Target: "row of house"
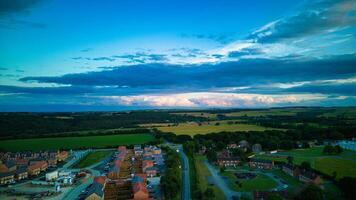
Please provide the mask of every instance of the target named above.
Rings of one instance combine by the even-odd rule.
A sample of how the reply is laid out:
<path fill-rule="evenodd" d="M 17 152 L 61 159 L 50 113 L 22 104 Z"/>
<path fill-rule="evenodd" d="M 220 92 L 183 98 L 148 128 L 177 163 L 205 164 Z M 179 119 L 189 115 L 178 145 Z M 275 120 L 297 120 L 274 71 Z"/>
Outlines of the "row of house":
<path fill-rule="evenodd" d="M 321 176 L 317 174 L 311 170 L 306 170 L 302 169 L 296 165 L 286 164 L 282 166 L 282 171 L 291 176 L 294 177 L 300 181 L 306 183 L 312 183 L 318 185 L 320 185 L 322 182 Z"/>
<path fill-rule="evenodd" d="M 110 168 L 108 173 L 107 175 L 111 180 L 115 180 L 119 179 L 120 171 L 121 164 L 122 164 L 126 156 L 127 152 L 127 150 L 125 146 L 119 146 L 117 150 L 117 153 L 113 156 L 115 156 L 114 160 L 109 165 Z"/>
<path fill-rule="evenodd" d="M 55 151 L 57 152 L 41 152 L 33 153 L 29 152 L 21 153 L 11 153 L 13 152 L 2 153 L 1 156 L 2 160 L 0 160 L 0 185 L 8 184 L 16 182 L 27 178 L 36 176 L 42 172 L 47 170 L 51 165 L 52 157 L 56 162 L 65 160 L 68 156 L 68 152 L 62 151 L 64 152 Z"/>
<path fill-rule="evenodd" d="M 162 172 L 164 164 L 164 160 L 161 149 L 155 146 L 145 146 L 143 151 L 142 164 L 142 171 L 149 177 L 153 177 L 158 175 L 158 174 Z"/>

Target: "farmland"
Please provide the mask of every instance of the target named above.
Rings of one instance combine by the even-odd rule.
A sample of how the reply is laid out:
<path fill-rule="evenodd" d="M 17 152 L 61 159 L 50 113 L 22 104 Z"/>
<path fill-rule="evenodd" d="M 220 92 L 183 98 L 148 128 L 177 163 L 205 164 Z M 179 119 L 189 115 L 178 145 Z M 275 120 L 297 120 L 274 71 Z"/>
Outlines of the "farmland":
<path fill-rule="evenodd" d="M 88 154 L 86 156 L 73 166 L 75 168 L 84 168 L 96 163 L 108 156 L 113 152 L 111 151 L 94 151 L 96 152 L 91 152 Z"/>
<path fill-rule="evenodd" d="M 235 123 L 229 124 L 228 121 L 211 121 L 213 122 L 195 123 L 181 123 L 177 125 L 173 126 L 163 126 L 155 127 L 159 130 L 163 132 L 170 132 L 174 133 L 178 135 L 186 134 L 187 135 L 193 136 L 197 134 L 204 134 L 216 132 L 221 132 L 226 131 L 224 132 L 245 131 L 259 131 L 270 130 L 274 128 L 268 128 L 261 126 L 256 125 Z"/>
<path fill-rule="evenodd" d="M 107 147 L 120 145 L 141 144 L 149 142 L 154 140 L 154 137 L 150 134 L 122 134 L 118 135 L 96 136 L 71 137 L 49 138 L 43 138 L 11 140 L 4 140 L 0 141 L 0 145 L 2 149 L 10 151 L 19 151 L 30 150 L 34 151 L 45 150 L 54 149 L 52 150 L 63 149 L 68 149 L 91 148 L 103 148 Z"/>

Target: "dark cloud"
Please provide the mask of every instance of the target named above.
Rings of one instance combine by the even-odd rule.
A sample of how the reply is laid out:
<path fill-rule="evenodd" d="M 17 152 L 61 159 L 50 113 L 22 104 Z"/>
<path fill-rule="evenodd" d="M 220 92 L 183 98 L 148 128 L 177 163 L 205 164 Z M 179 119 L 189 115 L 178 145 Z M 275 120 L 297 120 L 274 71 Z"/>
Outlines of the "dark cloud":
<path fill-rule="evenodd" d="M 300 37 L 332 31 L 336 29 L 343 28 L 356 25 L 356 2 L 353 0 L 318 0 L 308 4 L 297 14 L 291 17 L 279 20 L 272 24 L 252 33 L 248 38 L 255 39 L 259 42 L 274 42 L 283 39 L 295 38 Z"/>
<path fill-rule="evenodd" d="M 88 52 L 94 49 L 90 48 L 84 48 L 86 49 L 82 49 L 81 52 Z"/>
<path fill-rule="evenodd" d="M 167 59 L 166 55 L 162 54 L 157 54 L 142 52 L 137 52 L 132 54 L 114 55 L 111 57 L 115 58 L 124 59 L 128 61 L 130 63 L 138 63 L 155 62 L 159 62 L 166 61 Z"/>
<path fill-rule="evenodd" d="M 90 60 L 101 61 L 108 61 L 112 62 L 116 60 L 115 59 L 110 57 L 95 57 L 97 58 L 93 58 Z"/>
<path fill-rule="evenodd" d="M 77 95 L 81 94 L 90 93 L 94 91 L 91 87 L 80 87 L 76 86 L 74 87 L 70 86 L 60 87 L 22 87 L 16 86 L 0 85 L 0 93 L 13 93 L 38 94 L 59 95 Z"/>
<path fill-rule="evenodd" d="M 237 62 L 229 62 L 214 64 L 188 65 L 171 65 L 156 63 L 135 65 L 131 66 L 120 66 L 111 70 L 74 74 L 68 74 L 63 76 L 51 77 L 26 77 L 19 80 L 22 81 L 37 81 L 43 83 L 53 83 L 89 86 L 108 86 L 106 85 L 137 87 L 152 87 L 163 88 L 170 87 L 174 88 L 181 87 L 201 88 L 220 87 L 228 87 L 243 86 L 257 84 L 265 84 L 277 82 L 288 82 L 307 81 L 329 79 L 334 79 L 346 77 L 355 76 L 356 72 L 356 55 L 349 55 L 340 57 L 331 57 L 320 60 L 306 60 L 302 61 L 296 60 L 279 60 L 257 59 L 243 59 Z"/>
<path fill-rule="evenodd" d="M 262 50 L 257 48 L 244 48 L 239 51 L 235 51 L 229 52 L 228 57 L 233 58 L 235 58 L 247 55 L 256 55 L 263 54 Z"/>
<path fill-rule="evenodd" d="M 26 11 L 35 5 L 42 1 L 43 0 L 1 0 L 0 3 L 0 15 L 4 15 L 17 12 L 21 12 Z"/>
<path fill-rule="evenodd" d="M 230 43 L 231 42 L 235 40 L 236 38 L 234 33 L 223 33 L 219 34 L 181 34 L 181 37 L 186 38 L 192 38 L 203 39 L 212 40 L 219 43 L 224 44 Z"/>
<path fill-rule="evenodd" d="M 0 67 L 0 71 L 1 70 L 3 71 L 8 70 L 8 68 Z"/>
<path fill-rule="evenodd" d="M 326 84 L 320 85 L 310 84 L 297 87 L 290 88 L 285 90 L 284 92 L 293 92 L 302 93 L 300 92 L 306 93 L 310 93 L 335 94 L 343 95 L 354 96 L 356 95 L 356 84 L 354 83 L 350 83 L 352 84 Z"/>
<path fill-rule="evenodd" d="M 17 68 L 16 72 L 23 73 L 26 71 L 18 69 Z"/>

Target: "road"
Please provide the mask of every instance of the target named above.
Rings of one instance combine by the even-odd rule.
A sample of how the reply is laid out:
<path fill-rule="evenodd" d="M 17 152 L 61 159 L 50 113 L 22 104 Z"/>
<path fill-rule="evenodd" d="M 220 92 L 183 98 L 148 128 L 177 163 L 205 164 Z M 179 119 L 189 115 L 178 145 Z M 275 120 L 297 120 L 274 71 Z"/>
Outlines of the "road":
<path fill-rule="evenodd" d="M 90 171 L 90 176 L 84 181 L 79 185 L 74 187 L 71 191 L 67 192 L 64 196 L 59 196 L 60 198 L 58 199 L 78 199 L 78 198 L 83 190 L 87 188 L 89 185 L 93 183 L 93 177 L 95 176 L 99 176 L 101 175 L 100 171 L 93 169 L 95 168 L 102 164 L 107 163 L 110 156 L 108 156 L 108 157 L 102 160 L 101 161 L 90 166 L 85 168 L 85 169 Z M 79 156 L 82 157 L 84 156 Z M 74 171 L 76 170 L 71 170 Z M 95 149 L 94 151 L 96 151 Z M 55 198 L 54 200 L 56 200 Z"/>
<path fill-rule="evenodd" d="M 182 145 L 179 145 L 179 152 L 181 159 L 182 163 L 182 189 L 181 200 L 189 200 L 191 199 L 190 190 L 190 184 L 189 163 L 188 158 L 184 152 Z"/>
<path fill-rule="evenodd" d="M 219 175 L 219 171 L 212 166 L 208 161 L 206 161 L 204 162 L 211 174 L 213 179 L 214 179 L 214 183 L 218 186 L 223 193 L 224 193 L 225 199 L 231 199 L 235 196 L 240 198 L 242 193 L 234 191 L 230 189 L 223 178 Z"/>
<path fill-rule="evenodd" d="M 190 185 L 190 184 L 189 163 L 188 158 L 184 152 L 183 147 L 181 144 L 173 144 L 166 141 L 166 144 L 171 148 L 175 150 L 178 150 L 181 160 L 182 178 L 182 185 L 181 196 L 181 200 L 191 200 Z"/>

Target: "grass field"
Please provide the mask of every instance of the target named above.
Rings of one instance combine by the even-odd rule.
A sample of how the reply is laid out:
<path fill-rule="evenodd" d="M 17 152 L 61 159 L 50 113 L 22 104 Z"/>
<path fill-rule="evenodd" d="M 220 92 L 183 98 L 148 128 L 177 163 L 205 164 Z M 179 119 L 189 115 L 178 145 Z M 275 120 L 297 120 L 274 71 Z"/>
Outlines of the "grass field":
<path fill-rule="evenodd" d="M 207 177 L 211 176 L 211 175 L 204 163 L 205 157 L 200 155 L 196 155 L 195 157 L 195 161 L 196 171 L 199 182 L 199 186 L 200 190 L 204 192 L 208 187 L 210 187 L 214 190 L 215 198 L 215 199 L 220 200 L 224 200 L 224 195 L 220 189 L 216 186 L 210 186 L 208 183 Z"/>
<path fill-rule="evenodd" d="M 121 134 L 119 135 L 95 136 L 71 137 L 49 138 L 21 139 L 13 140 L 4 140 L 0 141 L 0 147 L 8 151 L 16 151 L 33 150 L 31 151 L 48 150 L 52 149 L 54 150 L 63 148 L 64 149 L 92 148 L 103 148 L 109 146 L 125 145 L 136 144 L 140 144 L 148 142 L 155 140 L 152 134 Z"/>
<path fill-rule="evenodd" d="M 208 122 L 201 123 L 201 126 L 197 123 L 191 122 L 193 123 L 181 123 L 176 126 L 169 126 L 155 127 L 159 130 L 165 132 L 172 132 L 178 135 L 180 135 L 184 134 L 193 136 L 197 134 L 204 134 L 216 132 L 220 132 L 227 131 L 225 132 L 244 131 L 261 131 L 273 129 L 274 128 L 267 128 L 262 126 L 247 124 L 228 124 L 227 121 L 214 121 L 207 123 Z M 220 123 L 220 125 L 215 125 L 216 123 Z"/>
<path fill-rule="evenodd" d="M 334 155 L 330 156 L 322 153 L 323 147 L 316 147 L 308 149 L 298 149 L 280 153 L 276 155 L 271 156 L 267 155 L 259 155 L 256 157 L 267 159 L 278 161 L 282 161 L 286 162 L 287 161 L 285 157 L 289 155 L 293 157 L 296 164 L 301 164 L 304 160 L 310 163 L 312 167 L 320 171 L 329 175 L 332 175 L 335 170 L 338 179 L 339 178 L 346 176 L 356 177 L 356 152 L 346 150 L 339 155 Z M 277 155 L 281 155 L 284 157 L 277 157 Z"/>
<path fill-rule="evenodd" d="M 221 175 L 228 178 L 230 184 L 231 189 L 238 191 L 250 192 L 256 190 L 269 190 L 274 188 L 277 187 L 278 183 L 277 183 L 272 179 L 265 175 L 261 174 L 259 174 L 254 178 L 247 180 L 239 180 L 239 183 L 241 183 L 241 187 L 240 188 L 239 184 L 234 183 L 239 179 L 236 178 L 234 174 L 235 172 L 230 171 L 226 171 L 221 174 Z"/>
<path fill-rule="evenodd" d="M 100 161 L 110 155 L 113 151 L 95 151 L 87 154 L 86 156 L 73 166 L 73 168 L 84 168 L 92 165 Z"/>
<path fill-rule="evenodd" d="M 275 109 L 261 110 L 257 110 L 243 111 L 227 113 L 225 114 L 226 116 L 237 117 L 246 116 L 250 117 L 267 116 L 295 116 L 297 113 L 302 112 L 306 112 L 307 110 L 303 108 L 293 108 L 289 109 Z"/>

